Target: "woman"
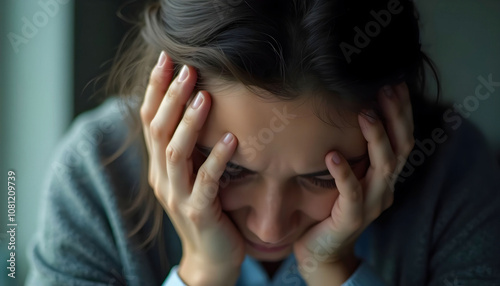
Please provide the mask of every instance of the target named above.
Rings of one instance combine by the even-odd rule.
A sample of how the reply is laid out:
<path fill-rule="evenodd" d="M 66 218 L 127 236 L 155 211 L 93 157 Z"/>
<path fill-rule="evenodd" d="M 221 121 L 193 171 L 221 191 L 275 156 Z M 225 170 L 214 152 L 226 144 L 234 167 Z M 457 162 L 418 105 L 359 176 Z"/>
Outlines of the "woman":
<path fill-rule="evenodd" d="M 495 242 L 500 235 L 500 200 L 494 193 L 500 185 L 498 167 L 477 130 L 447 109 L 427 102 L 424 97 L 425 62 L 432 68 L 431 62 L 420 49 L 417 13 L 412 1 L 204 1 L 166 0 L 147 5 L 143 18 L 132 32 L 128 49 L 119 55 L 112 70 L 110 86 L 117 86 L 122 99 L 111 98 L 103 106 L 82 116 L 73 126 L 53 164 L 40 231 L 31 251 L 32 267 L 28 284 L 37 285 L 316 285 L 498 285 L 500 265 L 499 247 Z"/>

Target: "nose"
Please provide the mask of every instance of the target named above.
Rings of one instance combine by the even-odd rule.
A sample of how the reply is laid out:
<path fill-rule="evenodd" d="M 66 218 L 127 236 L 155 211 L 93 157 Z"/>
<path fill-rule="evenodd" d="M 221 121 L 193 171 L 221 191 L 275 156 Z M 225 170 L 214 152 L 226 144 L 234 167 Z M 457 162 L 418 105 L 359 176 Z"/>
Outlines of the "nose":
<path fill-rule="evenodd" d="M 293 231 L 294 226 L 297 219 L 297 213 L 293 208 L 293 198 L 281 191 L 276 189 L 260 192 L 250 206 L 250 212 L 247 218 L 247 225 L 249 230 L 263 242 L 273 244 L 279 244 L 285 242 Z"/>

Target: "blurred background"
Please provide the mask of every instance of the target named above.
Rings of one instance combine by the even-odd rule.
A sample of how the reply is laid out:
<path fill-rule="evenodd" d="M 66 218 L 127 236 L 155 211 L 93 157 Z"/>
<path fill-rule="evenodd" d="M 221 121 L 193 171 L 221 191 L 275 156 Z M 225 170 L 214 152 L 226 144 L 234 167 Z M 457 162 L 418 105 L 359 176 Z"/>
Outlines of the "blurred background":
<path fill-rule="evenodd" d="M 130 26 L 116 16 L 118 9 L 127 2 L 134 3 L 124 11 L 133 12 L 145 1 L 95 0 L 41 0 L 37 1 L 21 0 L 0 0 L 0 171 L 0 285 L 23 285 L 28 269 L 26 248 L 29 244 L 36 228 L 40 202 L 40 193 L 55 145 L 77 115 L 101 103 L 101 95 L 90 98 L 105 82 L 94 80 L 108 70 L 121 38 Z M 438 65 L 443 86 L 442 103 L 472 105 L 480 75 L 487 80 L 490 74 L 493 80 L 500 83 L 500 0 L 448 1 L 421 0 L 416 2 L 421 13 L 422 47 Z M 493 91 L 488 99 L 479 100 L 469 117 L 483 132 L 499 158 L 500 152 L 500 86 Z M 7 219 L 7 173 L 10 169 L 16 172 L 16 278 L 8 278 Z"/>

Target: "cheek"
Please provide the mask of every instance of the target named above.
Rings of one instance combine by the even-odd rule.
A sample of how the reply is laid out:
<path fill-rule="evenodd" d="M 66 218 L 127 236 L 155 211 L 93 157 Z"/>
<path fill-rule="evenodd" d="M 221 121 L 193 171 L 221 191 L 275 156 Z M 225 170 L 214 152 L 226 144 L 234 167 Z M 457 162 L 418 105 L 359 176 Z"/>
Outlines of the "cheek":
<path fill-rule="evenodd" d="M 228 186 L 228 187 L 219 189 L 219 196 L 221 203 L 222 209 L 225 211 L 232 211 L 246 206 L 250 200 L 249 196 L 252 192 L 248 190 L 244 190 L 240 187 L 236 187 Z"/>
<path fill-rule="evenodd" d="M 331 215 L 331 211 L 336 200 L 338 196 L 338 191 L 334 190 L 335 191 L 329 191 L 323 195 L 315 195 L 309 194 L 305 195 L 302 201 L 302 205 L 300 208 L 306 215 L 317 221 L 321 221 L 325 219 Z"/>

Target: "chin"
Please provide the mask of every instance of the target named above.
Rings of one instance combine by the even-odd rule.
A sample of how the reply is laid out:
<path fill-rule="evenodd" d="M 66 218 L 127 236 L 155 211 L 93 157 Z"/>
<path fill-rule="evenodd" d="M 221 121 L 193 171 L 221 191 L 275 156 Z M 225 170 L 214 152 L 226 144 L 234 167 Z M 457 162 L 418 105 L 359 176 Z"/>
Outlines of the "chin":
<path fill-rule="evenodd" d="M 247 245 L 246 248 L 246 254 L 259 261 L 274 262 L 282 261 L 283 260 L 287 258 L 293 251 L 293 246 L 289 246 L 288 248 L 274 252 L 268 252 L 260 251 L 255 249 L 251 246 Z"/>

